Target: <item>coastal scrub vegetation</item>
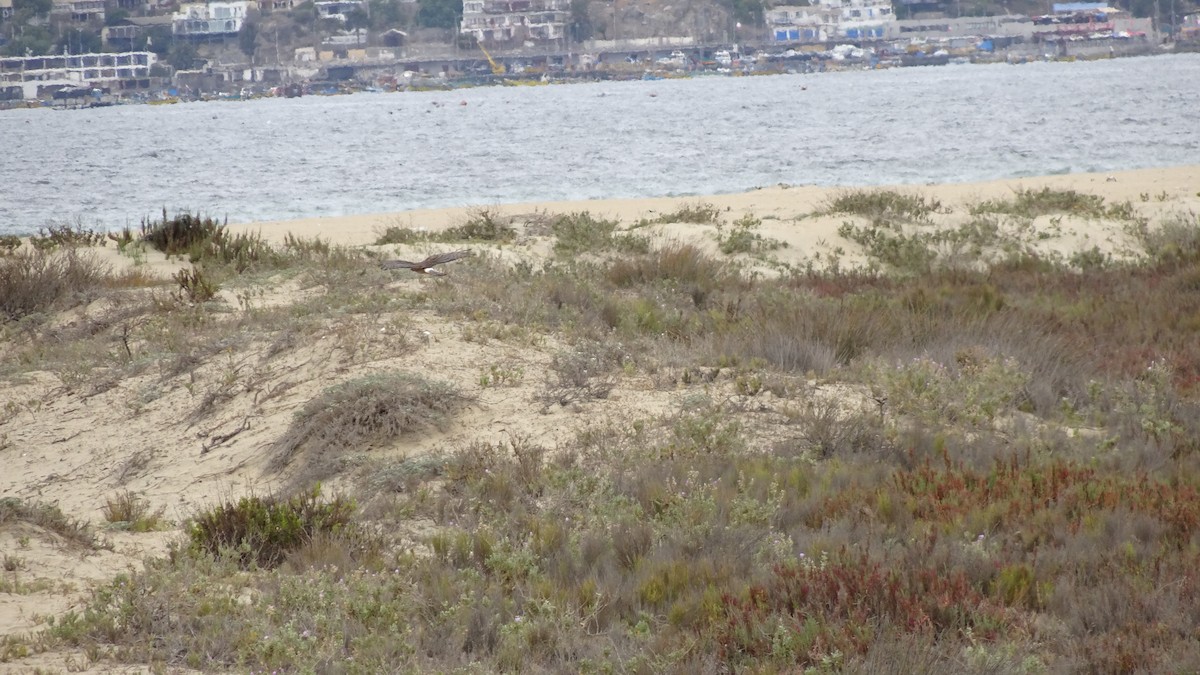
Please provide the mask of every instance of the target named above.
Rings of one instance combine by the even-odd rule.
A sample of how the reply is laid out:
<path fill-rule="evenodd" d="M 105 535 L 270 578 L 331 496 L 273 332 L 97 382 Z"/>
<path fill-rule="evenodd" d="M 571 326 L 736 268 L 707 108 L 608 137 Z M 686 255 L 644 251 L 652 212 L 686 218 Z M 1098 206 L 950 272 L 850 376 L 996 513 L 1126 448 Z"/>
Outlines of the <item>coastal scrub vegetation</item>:
<path fill-rule="evenodd" d="M 750 273 L 746 257 L 778 254 L 752 218 L 728 224 L 715 208 L 700 215 L 726 235 L 714 249 L 675 240 L 616 244 L 627 229 L 589 214 L 554 215 L 544 222 L 552 254 L 539 266 L 480 254 L 442 281 L 380 291 L 390 277 L 350 253 L 304 244 L 269 248 L 299 283 L 321 290 L 273 308 L 247 297 L 238 309 L 165 300 L 152 288 L 109 288 L 117 300 L 83 332 L 54 327 L 57 347 L 12 332 L 8 372 L 48 368 L 85 390 L 142 373 L 141 411 L 174 387 L 194 386 L 204 420 L 217 411 L 254 412 L 291 395 L 292 423 L 276 433 L 263 468 L 290 485 L 279 497 L 230 499 L 182 524 L 187 537 L 171 553 L 100 586 L 83 606 L 20 643 L 26 650 L 80 648 L 123 662 L 220 670 L 546 672 L 1189 672 L 1200 666 L 1200 305 L 1200 217 L 1190 213 L 1151 217 L 1079 195 L 1041 191 L 1006 202 L 982 202 L 958 214 L 922 196 L 863 191 L 840 195 L 824 211 L 847 218 L 839 244 L 861 252 L 863 265 L 775 264 L 774 274 Z M 386 452 L 392 443 L 461 423 L 470 404 L 541 408 L 557 425 L 552 444 L 509 427 L 410 445 L 408 454 Z M 1117 221 L 1131 246 L 1120 255 L 1055 254 L 1036 247 L 1052 218 L 1063 214 Z M 416 370 L 429 344 L 457 336 L 499 366 L 457 381 Z M 303 342 L 330 344 L 342 379 L 306 391 L 280 363 Z M 234 284 L 251 284 L 255 270 L 214 254 L 206 258 Z M 435 317 L 447 330 L 434 334 L 405 328 L 417 316 Z M 327 499 L 314 483 L 341 480 L 347 494 Z M 620 405 L 636 391 L 648 403 Z M 935 216 L 962 218 L 931 228 Z"/>
<path fill-rule="evenodd" d="M 918 222 L 927 220 L 930 215 L 940 212 L 943 208 L 941 203 L 916 194 L 909 194 L 892 190 L 853 190 L 843 192 L 831 198 L 820 213 L 828 214 L 857 215 L 869 219 L 873 225 L 896 221 L 909 222 Z"/>
<path fill-rule="evenodd" d="M 450 242 L 504 242 L 512 240 L 517 234 L 511 219 L 506 217 L 496 207 L 475 207 L 469 211 L 463 222 L 442 230 L 435 231 L 390 225 L 378 234 L 375 245 L 396 244 L 407 244 L 423 242 L 441 243 Z"/>

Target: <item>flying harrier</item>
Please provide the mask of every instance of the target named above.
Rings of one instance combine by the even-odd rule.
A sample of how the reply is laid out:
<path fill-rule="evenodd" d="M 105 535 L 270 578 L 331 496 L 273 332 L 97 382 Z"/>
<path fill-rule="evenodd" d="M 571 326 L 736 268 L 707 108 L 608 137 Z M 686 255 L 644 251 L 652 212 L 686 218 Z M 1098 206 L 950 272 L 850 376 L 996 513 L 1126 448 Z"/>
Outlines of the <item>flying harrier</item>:
<path fill-rule="evenodd" d="M 397 269 L 409 269 L 419 274 L 434 276 L 446 276 L 445 272 L 433 268 L 438 265 L 457 260 L 470 255 L 470 250 L 460 250 L 456 251 L 434 254 L 418 262 L 413 262 L 402 260 L 389 260 L 381 262 L 381 267 L 386 270 Z"/>

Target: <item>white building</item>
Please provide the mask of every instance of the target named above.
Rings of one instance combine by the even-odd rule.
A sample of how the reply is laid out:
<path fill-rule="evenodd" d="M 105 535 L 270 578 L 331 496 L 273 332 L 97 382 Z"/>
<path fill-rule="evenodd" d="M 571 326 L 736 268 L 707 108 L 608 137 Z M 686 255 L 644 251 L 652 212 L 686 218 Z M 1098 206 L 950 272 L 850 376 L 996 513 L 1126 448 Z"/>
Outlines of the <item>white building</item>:
<path fill-rule="evenodd" d="M 178 12 L 173 15 L 172 30 L 174 35 L 199 37 L 210 36 L 234 35 L 239 32 L 246 18 L 249 5 L 247 0 L 199 3 L 182 3 Z"/>
<path fill-rule="evenodd" d="M 765 16 L 771 39 L 776 42 L 824 42 L 836 36 L 840 17 L 840 10 L 820 5 L 808 6 L 791 6 L 786 5 L 775 7 L 766 11 Z"/>
<path fill-rule="evenodd" d="M 766 11 L 765 15 L 771 39 L 776 42 L 822 42 L 839 38 L 855 40 L 866 39 L 883 39 L 896 20 L 891 0 L 821 0 L 818 4 L 811 6 L 779 6 Z"/>
<path fill-rule="evenodd" d="M 120 82 L 149 77 L 150 70 L 157 58 L 153 52 L 123 52 L 119 53 L 29 56 L 25 57 L 0 57 L 0 85 L 21 85 L 25 99 L 37 98 L 39 87 L 63 86 L 120 88 Z"/>
<path fill-rule="evenodd" d="M 321 18 L 334 19 L 344 23 L 346 20 L 346 14 L 356 9 L 364 8 L 365 2 L 360 0 L 322 0 L 314 3 L 314 7 L 317 13 Z"/>
<path fill-rule="evenodd" d="M 106 5 L 105 0 L 56 0 L 52 5 L 51 13 L 57 15 L 69 15 L 72 20 L 78 22 L 98 21 L 103 22 L 106 16 Z"/>
<path fill-rule="evenodd" d="M 547 43 L 565 39 L 570 9 L 570 0 L 464 0 L 463 5 L 463 15 L 460 31 L 463 35 L 471 35 L 480 44 L 517 46 L 526 42 Z"/>

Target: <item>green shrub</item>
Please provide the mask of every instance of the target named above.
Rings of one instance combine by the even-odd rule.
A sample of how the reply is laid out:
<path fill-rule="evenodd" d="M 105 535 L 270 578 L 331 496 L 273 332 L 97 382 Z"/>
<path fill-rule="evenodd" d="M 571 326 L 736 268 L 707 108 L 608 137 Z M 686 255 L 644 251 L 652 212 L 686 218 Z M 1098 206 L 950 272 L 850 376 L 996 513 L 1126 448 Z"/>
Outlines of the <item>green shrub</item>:
<path fill-rule="evenodd" d="M 15 235 L 0 235 L 0 255 L 9 255 L 22 246 L 22 241 L 20 237 Z"/>
<path fill-rule="evenodd" d="M 193 248 L 213 238 L 224 231 L 225 224 L 219 223 L 214 219 L 184 212 L 168 219 L 167 212 L 164 207 L 162 220 L 157 222 L 143 220 L 141 227 L 141 238 L 157 250 L 168 255 L 181 255 L 189 253 Z"/>
<path fill-rule="evenodd" d="M 515 237 L 516 231 L 507 221 L 498 210 L 494 208 L 481 207 L 469 210 L 466 221 L 460 225 L 447 229 L 443 234 L 446 240 L 485 241 L 508 241 Z"/>
<path fill-rule="evenodd" d="M 189 539 L 193 550 L 215 556 L 230 554 L 235 556 L 241 567 L 273 568 L 283 563 L 289 554 L 311 541 L 319 533 L 337 533 L 353 527 L 351 518 L 357 508 L 353 502 L 337 496 L 329 501 L 322 501 L 319 486 L 284 501 L 271 497 L 244 497 L 236 503 L 226 502 L 195 518 L 189 529 Z"/>
<path fill-rule="evenodd" d="M 1015 359 L 993 357 L 983 349 L 963 349 L 955 355 L 956 367 L 950 368 L 926 356 L 894 364 L 876 363 L 870 367 L 870 380 L 878 385 L 887 397 L 889 408 L 914 418 L 928 422 L 953 422 L 976 426 L 986 425 L 1015 409 L 1024 399 L 1030 376 Z"/>
<path fill-rule="evenodd" d="M 612 220 L 598 220 L 587 211 L 556 216 L 551 223 L 551 228 L 556 238 L 553 250 L 560 255 L 575 255 L 588 252 L 601 252 L 613 246 L 613 235 L 618 223 Z"/>
<path fill-rule="evenodd" d="M 1165 222 L 1158 229 L 1140 228 L 1137 233 L 1148 256 L 1154 261 L 1190 263 L 1200 260 L 1200 217 L 1193 213 L 1178 215 Z"/>
<path fill-rule="evenodd" d="M 430 241 L 431 237 L 430 233 L 420 230 L 410 228 L 395 226 L 390 226 L 378 233 L 374 242 L 375 245 L 401 244 L 408 244 L 417 242 Z"/>

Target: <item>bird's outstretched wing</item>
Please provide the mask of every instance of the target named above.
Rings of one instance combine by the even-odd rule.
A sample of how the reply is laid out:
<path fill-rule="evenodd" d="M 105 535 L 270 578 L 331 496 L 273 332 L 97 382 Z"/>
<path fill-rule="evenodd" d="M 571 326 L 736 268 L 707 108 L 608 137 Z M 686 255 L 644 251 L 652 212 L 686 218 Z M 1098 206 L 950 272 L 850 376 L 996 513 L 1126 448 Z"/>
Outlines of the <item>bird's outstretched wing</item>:
<path fill-rule="evenodd" d="M 381 263 L 381 268 L 386 270 L 395 269 L 413 269 L 418 263 L 402 260 L 386 260 Z"/>
<path fill-rule="evenodd" d="M 381 263 L 382 269 L 410 269 L 414 271 L 421 272 L 428 270 L 434 266 L 457 260 L 470 255 L 470 250 L 465 249 L 456 251 L 433 254 L 423 260 L 416 262 L 401 260 L 388 260 Z"/>
<path fill-rule="evenodd" d="M 470 250 L 466 249 L 436 254 L 431 255 L 416 265 L 419 268 L 427 268 L 460 259 L 470 255 Z"/>

